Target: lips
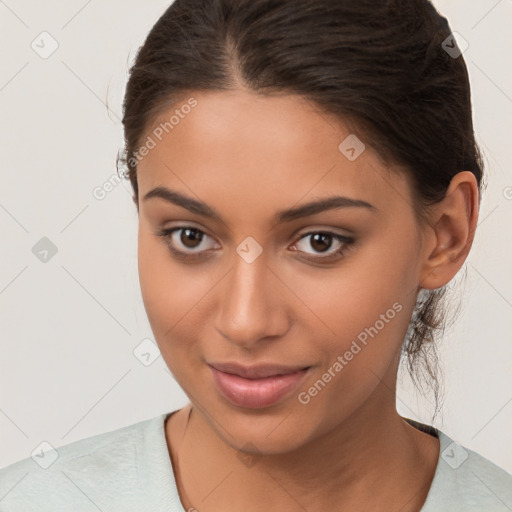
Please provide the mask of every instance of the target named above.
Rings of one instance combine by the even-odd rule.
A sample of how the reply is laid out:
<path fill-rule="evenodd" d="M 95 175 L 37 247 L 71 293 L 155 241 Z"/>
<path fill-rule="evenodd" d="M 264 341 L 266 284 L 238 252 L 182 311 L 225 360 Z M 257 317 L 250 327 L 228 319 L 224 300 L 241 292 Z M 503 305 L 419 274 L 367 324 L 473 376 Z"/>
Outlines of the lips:
<path fill-rule="evenodd" d="M 287 367 L 280 365 L 263 365 L 246 367 L 233 363 L 210 363 L 209 367 L 213 375 L 213 380 L 217 389 L 223 397 L 233 404 L 240 407 L 261 409 L 273 405 L 289 396 L 299 385 L 309 372 L 310 367 Z"/>
<path fill-rule="evenodd" d="M 244 366 L 237 363 L 228 363 L 209 363 L 210 366 L 220 371 L 245 378 L 246 379 L 258 379 L 281 375 L 294 373 L 309 368 L 306 366 L 297 366 L 293 367 L 280 365 L 269 364 L 250 366 Z"/>

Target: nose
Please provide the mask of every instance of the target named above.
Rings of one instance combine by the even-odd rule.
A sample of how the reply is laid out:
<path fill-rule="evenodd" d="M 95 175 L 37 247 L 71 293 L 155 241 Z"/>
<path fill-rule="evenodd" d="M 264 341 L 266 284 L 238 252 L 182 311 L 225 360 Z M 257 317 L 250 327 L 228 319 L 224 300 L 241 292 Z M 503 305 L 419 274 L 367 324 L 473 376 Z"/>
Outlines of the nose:
<path fill-rule="evenodd" d="M 290 316 L 288 312 L 286 297 L 286 287 L 277 276 L 276 270 L 270 268 L 263 253 L 250 264 L 235 253 L 233 267 L 228 273 L 224 281 L 222 296 L 219 300 L 215 327 L 220 334 L 231 343 L 247 349 L 254 348 L 261 345 L 261 342 L 270 338 L 276 339 L 284 335 L 290 327 Z"/>

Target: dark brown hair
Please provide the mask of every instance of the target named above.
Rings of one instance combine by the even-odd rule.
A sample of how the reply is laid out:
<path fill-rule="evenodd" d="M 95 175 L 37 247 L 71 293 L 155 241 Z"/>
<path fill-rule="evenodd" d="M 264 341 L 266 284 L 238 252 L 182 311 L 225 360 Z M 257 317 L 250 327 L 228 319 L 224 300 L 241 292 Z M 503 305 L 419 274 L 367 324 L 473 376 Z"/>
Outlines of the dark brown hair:
<path fill-rule="evenodd" d="M 384 161 L 402 166 L 410 179 L 415 199 L 414 210 L 421 222 L 425 222 L 428 206 L 442 200 L 453 176 L 463 170 L 471 171 L 482 189 L 483 163 L 474 138 L 468 73 L 446 19 L 426 0 L 176 0 L 158 20 L 139 49 L 130 71 L 123 104 L 125 147 L 118 159 L 125 167 L 138 205 L 137 164 L 136 154 L 152 123 L 170 106 L 175 105 L 194 90 L 226 90 L 244 88 L 263 94 L 299 94 L 345 122 L 352 121 L 363 135 L 365 144 L 372 146 Z M 446 328 L 446 310 L 441 303 L 446 287 L 433 290 L 421 290 L 402 349 L 413 382 L 419 362 L 432 380 L 435 397 L 434 418 L 439 408 L 439 383 L 436 375 L 437 359 L 434 334 Z"/>

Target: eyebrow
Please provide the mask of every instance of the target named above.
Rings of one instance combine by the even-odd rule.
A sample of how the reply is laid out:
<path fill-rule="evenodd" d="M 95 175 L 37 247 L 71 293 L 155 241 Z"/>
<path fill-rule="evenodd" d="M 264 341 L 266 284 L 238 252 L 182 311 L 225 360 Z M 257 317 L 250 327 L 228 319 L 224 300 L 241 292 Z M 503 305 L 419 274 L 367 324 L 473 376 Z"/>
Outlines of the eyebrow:
<path fill-rule="evenodd" d="M 279 223 L 288 222 L 300 218 L 310 216 L 328 210 L 349 207 L 365 208 L 371 211 L 378 210 L 375 206 L 363 200 L 340 196 L 332 196 L 307 203 L 301 206 L 279 211 L 274 216 L 274 222 Z M 204 203 L 163 186 L 158 186 L 145 194 L 143 201 L 158 197 L 168 202 L 184 208 L 194 213 L 216 220 L 223 222 L 222 217 L 212 208 Z"/>

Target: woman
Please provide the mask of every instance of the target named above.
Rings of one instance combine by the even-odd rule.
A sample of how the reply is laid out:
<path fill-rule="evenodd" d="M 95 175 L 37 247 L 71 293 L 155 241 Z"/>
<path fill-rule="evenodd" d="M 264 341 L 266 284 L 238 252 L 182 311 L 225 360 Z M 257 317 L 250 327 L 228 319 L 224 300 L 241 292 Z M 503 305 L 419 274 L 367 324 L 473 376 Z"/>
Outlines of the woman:
<path fill-rule="evenodd" d="M 473 132 L 469 83 L 462 54 L 446 21 L 426 0 L 396 0 L 378 3 L 367 0 L 175 0 L 151 30 L 132 67 L 124 101 L 125 155 L 120 159 L 127 167 L 139 220 L 139 274 L 145 308 L 162 357 L 191 402 L 182 409 L 59 448 L 59 458 L 42 472 L 28 458 L 1 471 L 0 510 L 51 510 L 254 511 L 345 510 L 421 512 L 512 510 L 512 476 L 434 427 L 401 417 L 396 410 L 396 378 L 401 359 L 406 359 L 413 378 L 423 364 L 430 374 L 436 329 L 442 329 L 441 297 L 467 258 L 476 231 L 483 171 Z"/>

